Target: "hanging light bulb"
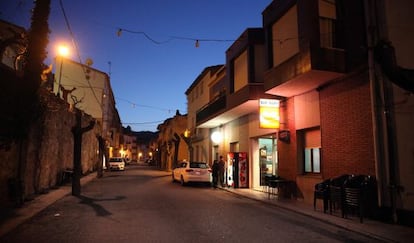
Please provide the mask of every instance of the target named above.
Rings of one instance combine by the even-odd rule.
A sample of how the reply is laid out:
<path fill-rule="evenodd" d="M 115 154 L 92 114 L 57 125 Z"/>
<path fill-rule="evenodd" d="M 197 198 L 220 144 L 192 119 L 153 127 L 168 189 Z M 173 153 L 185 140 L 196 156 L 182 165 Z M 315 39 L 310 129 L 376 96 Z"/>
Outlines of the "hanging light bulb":
<path fill-rule="evenodd" d="M 196 48 L 200 47 L 199 46 L 199 40 L 196 40 L 195 45 Z"/>
<path fill-rule="evenodd" d="M 117 34 L 118 37 L 120 37 L 122 33 L 122 29 L 120 29 L 122 28 L 118 29 Z"/>

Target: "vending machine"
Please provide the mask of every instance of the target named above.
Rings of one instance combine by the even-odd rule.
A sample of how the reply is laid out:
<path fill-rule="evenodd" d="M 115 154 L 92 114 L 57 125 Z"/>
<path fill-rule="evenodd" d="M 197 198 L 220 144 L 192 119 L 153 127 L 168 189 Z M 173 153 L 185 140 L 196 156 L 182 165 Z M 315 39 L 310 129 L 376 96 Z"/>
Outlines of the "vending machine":
<path fill-rule="evenodd" d="M 249 184 L 248 163 L 247 153 L 245 152 L 230 152 L 227 156 L 227 184 L 229 187 L 232 186 L 235 188 L 248 188 Z"/>

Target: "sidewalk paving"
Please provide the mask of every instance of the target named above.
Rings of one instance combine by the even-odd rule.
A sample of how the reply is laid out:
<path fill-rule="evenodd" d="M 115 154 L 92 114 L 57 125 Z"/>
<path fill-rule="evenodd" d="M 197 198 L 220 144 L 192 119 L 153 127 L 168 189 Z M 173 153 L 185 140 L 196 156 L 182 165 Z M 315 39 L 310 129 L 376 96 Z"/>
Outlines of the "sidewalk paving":
<path fill-rule="evenodd" d="M 0 221 L 0 237 L 1 237 L 15 228 L 21 224 L 22 224 L 34 216 L 53 203 L 67 195 L 71 194 L 72 190 L 71 185 L 65 185 L 58 188 L 59 189 L 52 190 L 46 194 L 43 194 L 36 197 L 31 201 L 25 203 L 21 208 L 17 208 L 12 216 L 8 219 L 4 221 Z M 81 178 L 81 186 L 84 185 L 97 177 L 97 173 L 95 172 L 85 176 Z"/>
<path fill-rule="evenodd" d="M 269 197 L 267 193 L 250 189 L 219 188 L 222 190 L 232 193 L 273 206 L 278 207 L 305 215 L 358 233 L 366 235 L 372 238 L 386 242 L 411 242 L 414 238 L 414 228 L 377 221 L 364 218 L 364 222 L 360 223 L 359 218 L 354 216 L 345 219 L 337 214 L 324 213 L 321 207 L 314 210 L 312 205 L 309 205 L 297 200 L 285 199 L 279 199 L 276 194 Z M 63 186 L 49 192 L 49 193 L 38 196 L 32 201 L 26 203 L 22 208 L 16 209 L 15 214 L 7 220 L 0 223 L 0 237 L 4 235 L 28 220 L 53 203 L 71 193 L 71 186 Z M 87 183 L 98 177 L 95 172 L 81 178 L 81 186 Z M 170 176 L 171 172 L 158 171 L 160 176 Z"/>
<path fill-rule="evenodd" d="M 388 224 L 383 222 L 372 220 L 368 218 L 364 218 L 364 222 L 360 224 L 359 217 L 355 216 L 350 216 L 347 218 L 342 218 L 340 214 L 336 213 L 336 214 L 323 213 L 322 205 L 314 211 L 313 206 L 297 200 L 287 199 L 279 199 L 276 194 L 269 197 L 267 193 L 250 189 L 237 189 L 224 187 L 220 189 L 233 193 L 258 201 L 298 213 L 326 222 L 351 231 L 359 233 L 384 242 L 412 242 L 414 238 L 414 228 L 393 224 Z"/>

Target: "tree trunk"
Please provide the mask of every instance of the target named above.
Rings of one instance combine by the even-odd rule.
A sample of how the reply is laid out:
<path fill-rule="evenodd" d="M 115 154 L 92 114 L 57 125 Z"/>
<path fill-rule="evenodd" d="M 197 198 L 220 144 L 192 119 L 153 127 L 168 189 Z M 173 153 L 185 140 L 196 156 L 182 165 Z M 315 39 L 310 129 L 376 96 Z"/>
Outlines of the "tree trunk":
<path fill-rule="evenodd" d="M 93 129 L 95 122 L 91 121 L 89 125 L 87 127 L 83 128 L 82 127 L 82 113 L 79 109 L 75 109 L 76 114 L 76 123 L 74 127 L 73 126 L 72 131 L 74 138 L 74 148 L 73 167 L 72 190 L 72 195 L 76 196 L 80 196 L 81 192 L 81 185 L 80 180 L 82 173 L 81 153 L 82 151 L 82 137 L 83 133 L 84 133 L 92 129 Z"/>

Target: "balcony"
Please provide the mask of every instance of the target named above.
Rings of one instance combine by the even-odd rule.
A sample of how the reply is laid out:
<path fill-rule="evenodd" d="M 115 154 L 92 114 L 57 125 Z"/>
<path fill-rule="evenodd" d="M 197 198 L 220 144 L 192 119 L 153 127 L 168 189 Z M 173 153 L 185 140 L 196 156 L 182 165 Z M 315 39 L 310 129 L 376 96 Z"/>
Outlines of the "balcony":
<path fill-rule="evenodd" d="M 264 75 L 264 86 L 266 93 L 286 97 L 290 97 L 304 93 L 317 88 L 331 80 L 335 79 L 344 75 L 346 71 L 345 51 L 341 49 L 318 48 L 314 50 L 309 50 L 304 53 L 299 53 L 281 64 L 266 71 Z"/>
<path fill-rule="evenodd" d="M 222 111 L 226 108 L 226 96 L 225 94 L 221 94 L 215 98 L 206 105 L 199 110 L 196 114 L 196 123 L 199 124 L 203 122 L 217 114 Z"/>
<path fill-rule="evenodd" d="M 273 96 L 264 94 L 263 83 L 251 83 L 234 93 L 227 96 L 225 96 L 224 103 L 225 107 L 220 107 L 220 110 L 216 109 L 214 113 L 212 107 L 211 109 L 212 111 L 210 116 L 206 116 L 204 120 L 198 119 L 201 112 L 203 112 L 213 106 L 209 106 L 197 113 L 197 128 L 209 128 L 216 127 L 229 122 L 250 113 L 257 112 L 259 104 L 259 99 L 264 98 L 276 98 Z"/>

